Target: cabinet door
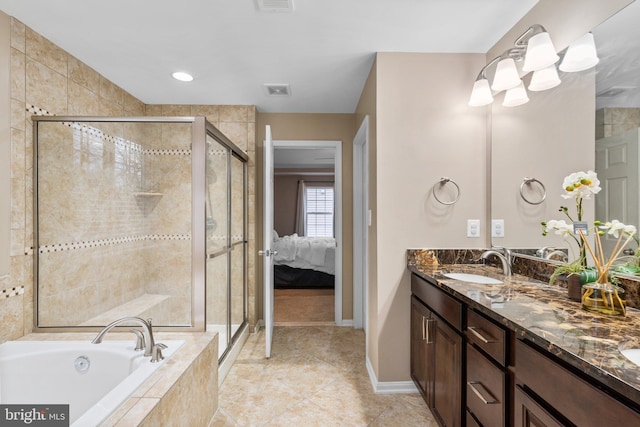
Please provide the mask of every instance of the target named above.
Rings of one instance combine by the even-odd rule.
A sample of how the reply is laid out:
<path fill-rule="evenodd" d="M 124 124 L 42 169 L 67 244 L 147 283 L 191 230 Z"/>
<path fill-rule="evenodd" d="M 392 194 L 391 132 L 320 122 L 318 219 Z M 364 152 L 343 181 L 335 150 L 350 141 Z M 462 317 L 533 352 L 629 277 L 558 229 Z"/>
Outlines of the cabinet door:
<path fill-rule="evenodd" d="M 462 386 L 461 380 L 462 376 L 462 337 L 441 319 L 435 316 L 431 324 L 432 328 L 434 344 L 434 390 L 432 411 L 442 426 L 450 427 L 461 426 L 462 418 L 462 400 L 461 396 Z"/>
<path fill-rule="evenodd" d="M 534 400 L 518 385 L 515 386 L 515 427 L 562 427 L 564 424 L 560 422 Z"/>
<path fill-rule="evenodd" d="M 433 338 L 428 336 L 431 313 L 418 299 L 412 296 L 411 303 L 411 352 L 410 363 L 411 375 L 416 385 L 420 391 L 427 405 L 431 407 L 433 403 Z"/>

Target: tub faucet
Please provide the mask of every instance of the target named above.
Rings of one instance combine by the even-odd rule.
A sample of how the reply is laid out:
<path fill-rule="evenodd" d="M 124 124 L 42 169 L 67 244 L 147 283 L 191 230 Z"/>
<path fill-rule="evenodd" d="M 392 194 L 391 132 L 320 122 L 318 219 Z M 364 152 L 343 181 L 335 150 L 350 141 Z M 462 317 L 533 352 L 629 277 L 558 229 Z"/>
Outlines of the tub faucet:
<path fill-rule="evenodd" d="M 101 343 L 105 335 L 114 327 L 124 323 L 135 323 L 142 327 L 143 340 L 145 352 L 143 355 L 147 357 L 152 356 L 152 362 L 155 362 L 159 360 L 153 360 L 154 353 L 154 349 L 156 346 L 153 335 L 152 329 L 151 318 L 146 321 L 138 317 L 125 317 L 114 321 L 109 324 L 91 341 L 93 344 L 97 344 Z"/>
<path fill-rule="evenodd" d="M 505 248 L 492 248 L 492 249 L 484 251 L 481 256 L 481 260 L 485 260 L 492 255 L 497 257 L 501 261 L 503 269 L 503 274 L 507 276 L 511 276 L 511 254 L 509 250 Z M 504 253 L 500 251 L 504 249 Z"/>

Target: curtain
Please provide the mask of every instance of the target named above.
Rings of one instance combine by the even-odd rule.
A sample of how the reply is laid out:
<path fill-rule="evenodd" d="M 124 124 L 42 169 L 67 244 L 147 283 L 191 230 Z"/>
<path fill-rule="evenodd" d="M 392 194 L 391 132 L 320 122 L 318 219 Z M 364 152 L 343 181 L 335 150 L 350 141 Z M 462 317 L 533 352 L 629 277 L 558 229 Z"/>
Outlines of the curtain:
<path fill-rule="evenodd" d="M 298 183 L 297 199 L 297 203 L 295 223 L 295 232 L 300 236 L 304 236 L 306 229 L 306 185 L 304 180 L 299 180 Z"/>

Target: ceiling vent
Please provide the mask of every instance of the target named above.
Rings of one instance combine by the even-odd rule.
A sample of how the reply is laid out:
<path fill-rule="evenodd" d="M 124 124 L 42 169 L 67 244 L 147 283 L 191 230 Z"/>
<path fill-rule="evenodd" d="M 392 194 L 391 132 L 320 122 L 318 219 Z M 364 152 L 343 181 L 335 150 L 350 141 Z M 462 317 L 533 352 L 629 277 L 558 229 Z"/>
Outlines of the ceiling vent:
<path fill-rule="evenodd" d="M 291 13 L 294 9 L 293 0 L 257 0 L 258 8 L 261 12 L 276 13 Z"/>
<path fill-rule="evenodd" d="M 264 86 L 268 96 L 290 96 L 291 94 L 289 84 L 264 84 Z"/>

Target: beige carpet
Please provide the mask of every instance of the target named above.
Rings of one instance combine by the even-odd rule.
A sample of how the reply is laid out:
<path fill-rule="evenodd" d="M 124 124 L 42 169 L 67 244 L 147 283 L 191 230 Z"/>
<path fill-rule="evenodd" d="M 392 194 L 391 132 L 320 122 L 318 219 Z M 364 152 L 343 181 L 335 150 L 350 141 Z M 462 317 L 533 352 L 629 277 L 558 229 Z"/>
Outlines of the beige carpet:
<path fill-rule="evenodd" d="M 276 289 L 274 292 L 274 320 L 277 325 L 289 325 L 294 324 L 301 325 L 311 323 L 333 323 L 335 314 L 334 289 Z"/>

